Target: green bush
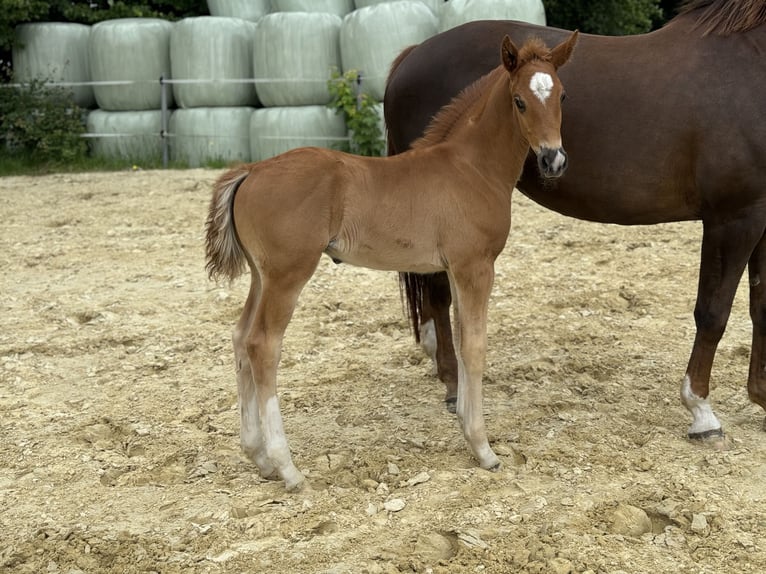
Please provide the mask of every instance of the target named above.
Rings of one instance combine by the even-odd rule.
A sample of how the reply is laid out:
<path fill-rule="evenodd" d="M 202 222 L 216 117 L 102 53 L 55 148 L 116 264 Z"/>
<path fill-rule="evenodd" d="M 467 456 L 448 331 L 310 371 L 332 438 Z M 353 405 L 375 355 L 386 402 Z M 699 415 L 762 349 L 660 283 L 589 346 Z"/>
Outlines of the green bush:
<path fill-rule="evenodd" d="M 570 30 L 578 29 L 582 32 L 605 35 L 627 35 L 647 32 L 661 24 L 665 20 L 660 0 L 543 0 L 546 13 L 547 25 Z"/>
<path fill-rule="evenodd" d="M 342 75 L 334 69 L 328 82 L 328 89 L 332 98 L 328 106 L 338 113 L 342 113 L 351 138 L 347 151 L 360 155 L 369 156 L 383 156 L 384 148 L 383 134 L 380 126 L 380 119 L 375 100 L 366 93 L 357 94 L 356 88 L 358 84 L 359 75 L 356 70 L 348 70 Z"/>
<path fill-rule="evenodd" d="M 0 85 L 0 143 L 6 155 L 31 157 L 35 162 L 63 164 L 74 161 L 80 161 L 87 156 L 87 146 L 81 135 L 85 130 L 82 111 L 74 102 L 71 92 L 63 88 L 46 86 L 46 81 L 36 80 L 18 87 L 7 84 Z"/>

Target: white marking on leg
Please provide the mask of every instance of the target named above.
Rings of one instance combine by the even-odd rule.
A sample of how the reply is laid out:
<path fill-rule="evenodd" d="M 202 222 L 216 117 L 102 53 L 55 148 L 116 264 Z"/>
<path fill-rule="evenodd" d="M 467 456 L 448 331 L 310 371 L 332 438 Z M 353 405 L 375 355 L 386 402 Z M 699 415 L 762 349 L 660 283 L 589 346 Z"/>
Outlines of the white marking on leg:
<path fill-rule="evenodd" d="M 683 403 L 693 416 L 693 421 L 688 431 L 689 434 L 696 434 L 721 429 L 721 424 L 715 415 L 707 399 L 699 397 L 692 391 L 690 378 L 687 374 L 681 386 L 681 398 Z"/>
<path fill-rule="evenodd" d="M 420 340 L 421 346 L 425 353 L 432 361 L 433 374 L 436 375 L 438 370 L 436 353 L 437 349 L 437 341 L 435 327 L 435 323 L 433 319 L 429 319 L 428 321 L 420 325 Z"/>
<path fill-rule="evenodd" d="M 267 401 L 264 409 L 263 420 L 264 441 L 269 460 L 276 467 L 286 486 L 287 490 L 291 490 L 299 486 L 303 482 L 304 477 L 293 464 L 283 425 L 277 397 L 272 395 Z"/>
<path fill-rule="evenodd" d="M 550 95 L 554 84 L 551 75 L 543 72 L 537 72 L 531 77 L 530 84 L 530 89 L 537 98 L 544 104 Z"/>

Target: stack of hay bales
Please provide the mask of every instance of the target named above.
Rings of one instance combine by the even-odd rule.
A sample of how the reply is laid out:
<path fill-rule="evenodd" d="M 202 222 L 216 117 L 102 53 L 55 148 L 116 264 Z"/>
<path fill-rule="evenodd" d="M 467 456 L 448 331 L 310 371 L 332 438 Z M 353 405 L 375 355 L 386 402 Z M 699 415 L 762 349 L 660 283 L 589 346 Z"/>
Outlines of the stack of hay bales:
<path fill-rule="evenodd" d="M 450 0 L 441 6 L 439 17 L 439 33 L 471 21 L 482 20 L 518 20 L 540 25 L 546 25 L 546 18 L 542 0 Z"/>
<path fill-rule="evenodd" d="M 171 159 L 194 167 L 212 161 L 250 161 L 250 137 L 248 128 L 251 116 L 258 102 L 252 80 L 252 60 L 255 23 L 237 18 L 206 16 L 185 19 L 175 23 L 170 38 L 170 55 L 174 98 L 179 108 L 171 114 L 169 125 Z"/>
<path fill-rule="evenodd" d="M 270 12 L 270 0 L 207 0 L 208 10 L 212 16 L 231 17 L 239 18 L 255 22 L 261 17 Z"/>
<path fill-rule="evenodd" d="M 462 23 L 479 19 L 517 19 L 544 25 L 546 16 L 540 0 L 207 0 L 211 16 L 171 22 L 152 18 L 107 20 L 90 27 L 77 24 L 28 24 L 17 26 L 18 46 L 14 48 L 13 63 L 18 81 L 37 79 L 73 82 L 93 81 L 96 85 L 73 88 L 76 102 L 82 107 L 99 106 L 88 115 L 87 129 L 93 135 L 92 150 L 98 156 L 125 158 L 134 161 L 155 160 L 162 156 L 162 76 L 170 82 L 164 84 L 167 106 L 174 109 L 168 123 L 171 159 L 194 166 L 213 161 L 257 161 L 299 146 L 339 147 L 348 136 L 342 116 L 326 106 L 331 99 L 326 85 L 332 71 L 358 70 L 362 78 L 361 89 L 382 102 L 390 66 L 402 49 Z"/>
<path fill-rule="evenodd" d="M 88 51 L 95 98 L 98 108 L 88 115 L 87 124 L 88 132 L 103 135 L 92 140 L 92 151 L 96 156 L 140 160 L 156 159 L 162 155 L 161 133 L 162 125 L 162 87 L 158 81 L 161 76 L 168 78 L 170 73 L 169 41 L 173 24 L 165 20 L 149 18 L 127 18 L 99 22 L 92 27 L 88 44 Z M 172 106 L 172 93 L 167 104 Z"/>
<path fill-rule="evenodd" d="M 273 12 L 261 18 L 257 24 L 254 47 L 254 74 L 258 98 L 265 107 L 257 110 L 252 115 L 250 127 L 251 156 L 254 161 L 265 159 L 292 148 L 310 145 L 325 147 L 336 147 L 347 135 L 343 118 L 327 107 L 330 97 L 326 84 L 332 69 L 341 69 L 339 34 L 342 20 L 338 14 L 316 11 L 312 12 Z"/>
<path fill-rule="evenodd" d="M 90 33 L 90 26 L 73 23 L 34 23 L 18 25 L 15 30 L 15 44 L 12 54 L 12 61 L 16 82 L 27 83 L 34 80 L 67 83 L 89 82 L 91 78 L 88 54 L 88 41 Z M 74 102 L 82 108 L 90 108 L 95 103 L 92 86 L 71 86 Z"/>

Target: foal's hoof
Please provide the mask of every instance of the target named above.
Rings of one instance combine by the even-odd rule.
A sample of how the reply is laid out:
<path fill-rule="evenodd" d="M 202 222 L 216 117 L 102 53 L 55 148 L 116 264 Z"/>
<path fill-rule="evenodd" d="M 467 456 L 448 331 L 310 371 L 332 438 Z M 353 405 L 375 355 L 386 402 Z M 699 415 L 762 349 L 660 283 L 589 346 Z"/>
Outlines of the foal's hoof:
<path fill-rule="evenodd" d="M 710 440 L 723 439 L 725 436 L 724 432 L 722 428 L 713 429 L 701 432 L 688 432 L 688 438 L 692 440 L 700 440 L 705 441 Z"/>
<path fill-rule="evenodd" d="M 456 408 L 457 398 L 455 397 L 452 397 L 445 399 L 445 404 L 447 411 L 453 414 L 457 413 L 456 412 Z"/>

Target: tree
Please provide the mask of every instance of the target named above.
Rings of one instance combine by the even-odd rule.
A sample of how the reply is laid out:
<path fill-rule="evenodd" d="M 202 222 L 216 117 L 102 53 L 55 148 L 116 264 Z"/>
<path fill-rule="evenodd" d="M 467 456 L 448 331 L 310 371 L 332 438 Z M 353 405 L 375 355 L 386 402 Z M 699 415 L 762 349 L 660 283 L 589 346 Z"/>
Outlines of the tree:
<path fill-rule="evenodd" d="M 578 29 L 583 32 L 606 35 L 622 35 L 644 33 L 663 24 L 666 18 L 661 5 L 661 0 L 544 0 L 548 25 L 571 30 Z"/>
<path fill-rule="evenodd" d="M 205 0 L 182 0 L 168 1 L 138 0 L 108 0 L 88 1 L 54 0 L 50 1 L 36 0 L 0 0 L 0 51 L 7 52 L 12 48 L 14 40 L 14 29 L 17 24 L 35 22 L 69 22 L 92 24 L 109 19 L 131 17 L 156 17 L 174 20 L 186 17 L 209 14 Z"/>

